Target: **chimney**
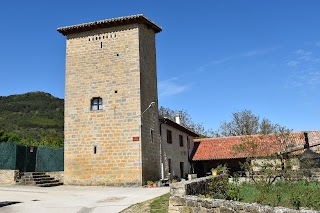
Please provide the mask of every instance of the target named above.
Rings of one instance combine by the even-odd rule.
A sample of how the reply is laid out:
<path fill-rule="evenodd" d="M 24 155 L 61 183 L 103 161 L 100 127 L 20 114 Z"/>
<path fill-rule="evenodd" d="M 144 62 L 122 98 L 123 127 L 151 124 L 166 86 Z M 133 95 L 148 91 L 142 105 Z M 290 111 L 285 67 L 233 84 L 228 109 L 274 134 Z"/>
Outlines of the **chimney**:
<path fill-rule="evenodd" d="M 175 122 L 180 125 L 180 114 L 178 113 L 176 113 L 175 118 Z"/>

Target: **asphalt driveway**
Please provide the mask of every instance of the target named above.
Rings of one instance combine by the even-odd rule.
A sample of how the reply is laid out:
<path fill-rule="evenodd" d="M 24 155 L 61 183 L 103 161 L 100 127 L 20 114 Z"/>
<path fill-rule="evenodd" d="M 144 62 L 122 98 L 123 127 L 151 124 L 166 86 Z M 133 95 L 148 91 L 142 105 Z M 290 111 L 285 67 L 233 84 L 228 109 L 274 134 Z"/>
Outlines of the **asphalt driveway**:
<path fill-rule="evenodd" d="M 50 213 L 109 213 L 118 212 L 134 204 L 154 198 L 169 192 L 169 187 L 148 188 L 136 187 L 109 187 L 87 186 L 60 186 L 48 188 L 44 188 L 32 186 L 23 186 L 14 185 L 10 186 L 0 186 L 0 213 L 33 213 L 37 212 Z"/>

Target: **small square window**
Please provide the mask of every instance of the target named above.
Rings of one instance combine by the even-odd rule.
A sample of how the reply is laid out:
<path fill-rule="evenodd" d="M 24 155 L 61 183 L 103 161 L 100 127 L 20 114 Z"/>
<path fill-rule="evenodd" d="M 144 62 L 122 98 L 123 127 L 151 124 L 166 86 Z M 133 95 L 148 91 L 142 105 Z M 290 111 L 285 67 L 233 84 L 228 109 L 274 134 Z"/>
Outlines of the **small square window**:
<path fill-rule="evenodd" d="M 167 143 L 173 144 L 172 143 L 172 132 L 169 130 L 167 130 Z"/>
<path fill-rule="evenodd" d="M 91 101 L 91 110 L 95 111 L 97 110 L 101 110 L 103 109 L 102 98 L 98 97 L 94 98 L 92 98 Z"/>

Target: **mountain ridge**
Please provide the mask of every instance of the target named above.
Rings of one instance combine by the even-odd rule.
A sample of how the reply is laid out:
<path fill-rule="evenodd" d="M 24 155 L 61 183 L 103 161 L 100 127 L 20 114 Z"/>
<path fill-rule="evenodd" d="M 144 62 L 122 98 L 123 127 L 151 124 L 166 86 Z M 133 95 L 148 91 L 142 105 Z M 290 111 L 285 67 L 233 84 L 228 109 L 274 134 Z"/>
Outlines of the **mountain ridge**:
<path fill-rule="evenodd" d="M 0 130 L 8 134 L 12 134 L 16 135 L 14 138 L 18 143 L 26 145 L 32 145 L 39 146 L 43 145 L 54 146 L 63 146 L 64 110 L 64 100 L 53 96 L 51 94 L 46 92 L 37 91 L 35 92 L 30 92 L 22 94 L 15 94 L 7 96 L 0 96 Z"/>

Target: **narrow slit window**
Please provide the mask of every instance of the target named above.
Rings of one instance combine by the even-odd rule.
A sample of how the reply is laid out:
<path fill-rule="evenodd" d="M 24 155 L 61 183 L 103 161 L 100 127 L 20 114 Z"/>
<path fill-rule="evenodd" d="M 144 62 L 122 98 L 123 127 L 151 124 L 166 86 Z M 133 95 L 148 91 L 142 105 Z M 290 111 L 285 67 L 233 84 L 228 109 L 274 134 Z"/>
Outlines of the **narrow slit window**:
<path fill-rule="evenodd" d="M 169 130 L 167 130 L 167 143 L 172 144 L 172 132 Z"/>
<path fill-rule="evenodd" d="M 183 140 L 183 136 L 181 135 L 179 135 L 179 139 L 180 147 L 183 147 L 184 145 Z"/>
<path fill-rule="evenodd" d="M 92 111 L 101 110 L 103 109 L 102 98 L 98 97 L 94 98 L 92 98 L 91 101 L 91 109 Z"/>
<path fill-rule="evenodd" d="M 94 146 L 94 151 L 93 149 L 95 155 L 97 152 L 97 146 Z"/>
<path fill-rule="evenodd" d="M 103 45 L 101 41 L 101 48 L 103 48 Z"/>
<path fill-rule="evenodd" d="M 184 162 L 180 162 L 180 178 L 184 178 Z"/>
<path fill-rule="evenodd" d="M 152 144 L 154 141 L 154 130 L 152 129 L 150 129 L 150 140 Z"/>

